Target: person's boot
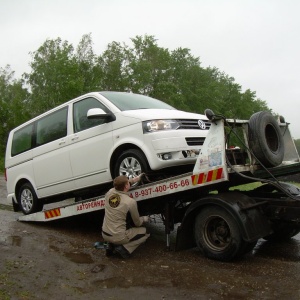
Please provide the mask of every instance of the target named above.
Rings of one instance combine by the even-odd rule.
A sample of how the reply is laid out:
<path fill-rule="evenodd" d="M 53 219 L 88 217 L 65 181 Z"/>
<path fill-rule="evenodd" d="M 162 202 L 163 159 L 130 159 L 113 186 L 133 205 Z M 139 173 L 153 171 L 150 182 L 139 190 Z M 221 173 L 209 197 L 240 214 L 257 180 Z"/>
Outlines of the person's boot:
<path fill-rule="evenodd" d="M 106 256 L 109 257 L 113 255 L 114 254 L 114 250 L 115 248 L 114 244 L 110 243 L 108 243 L 108 245 L 106 249 Z"/>
<path fill-rule="evenodd" d="M 126 259 L 130 257 L 130 254 L 126 248 L 122 245 L 117 245 L 119 246 L 115 246 L 115 252 L 117 252 L 122 258 Z"/>

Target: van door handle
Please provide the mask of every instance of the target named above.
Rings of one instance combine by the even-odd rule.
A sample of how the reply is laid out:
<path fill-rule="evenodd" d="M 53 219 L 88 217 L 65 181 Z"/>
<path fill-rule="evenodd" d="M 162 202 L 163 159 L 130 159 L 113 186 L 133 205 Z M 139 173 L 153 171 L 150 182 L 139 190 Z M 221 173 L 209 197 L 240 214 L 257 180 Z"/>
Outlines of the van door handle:
<path fill-rule="evenodd" d="M 66 141 L 65 140 L 61 140 L 59 143 L 59 145 L 62 145 L 66 143 Z"/>
<path fill-rule="evenodd" d="M 73 136 L 75 137 L 71 138 L 72 141 L 78 140 L 80 138 L 77 136 Z"/>

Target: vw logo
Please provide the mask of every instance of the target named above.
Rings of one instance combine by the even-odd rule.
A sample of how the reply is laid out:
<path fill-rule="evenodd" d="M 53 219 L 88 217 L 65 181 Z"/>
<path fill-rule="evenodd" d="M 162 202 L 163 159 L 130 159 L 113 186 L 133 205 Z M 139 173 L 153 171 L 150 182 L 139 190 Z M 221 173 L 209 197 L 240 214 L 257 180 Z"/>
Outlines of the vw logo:
<path fill-rule="evenodd" d="M 206 125 L 205 122 L 201 121 L 203 120 L 198 120 L 198 126 L 201 127 L 199 128 L 203 130 L 206 129 Z"/>

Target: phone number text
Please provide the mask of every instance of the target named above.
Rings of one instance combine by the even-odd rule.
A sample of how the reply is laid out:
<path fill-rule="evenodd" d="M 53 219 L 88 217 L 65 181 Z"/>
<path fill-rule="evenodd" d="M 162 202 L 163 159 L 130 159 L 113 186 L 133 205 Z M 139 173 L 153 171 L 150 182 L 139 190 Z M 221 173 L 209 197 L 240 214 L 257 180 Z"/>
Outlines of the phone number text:
<path fill-rule="evenodd" d="M 149 196 L 155 193 L 161 193 L 171 190 L 177 189 L 181 187 L 185 187 L 190 185 L 190 181 L 187 179 L 185 179 L 178 182 L 172 182 L 168 184 L 166 184 L 158 185 L 154 187 L 150 187 L 143 189 L 131 192 L 130 195 L 130 197 L 140 197 Z"/>

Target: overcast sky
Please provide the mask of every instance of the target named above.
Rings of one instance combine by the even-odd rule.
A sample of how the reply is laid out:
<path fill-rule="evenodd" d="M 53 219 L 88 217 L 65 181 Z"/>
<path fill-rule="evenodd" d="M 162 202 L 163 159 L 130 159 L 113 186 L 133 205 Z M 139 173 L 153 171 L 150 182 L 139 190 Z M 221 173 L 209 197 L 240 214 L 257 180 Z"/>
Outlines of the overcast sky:
<path fill-rule="evenodd" d="M 91 33 L 94 44 L 94 50 L 97 55 L 101 54 L 111 41 L 130 43 L 130 39 L 138 35 L 153 35 L 158 41 L 158 46 L 167 48 L 171 51 L 179 47 L 189 48 L 193 56 L 199 57 L 203 67 L 212 66 L 235 78 L 236 83 L 240 84 L 243 90 L 250 89 L 256 92 L 257 97 L 265 101 L 273 111 L 282 115 L 291 125 L 292 137 L 300 139 L 300 110 L 299 106 L 300 86 L 300 0 L 148 0 L 0 0 L 0 67 L 4 68 L 8 63 L 19 79 L 24 72 L 30 72 L 29 65 L 31 58 L 28 52 L 34 52 L 48 39 L 61 38 L 76 46 L 83 35 Z"/>

